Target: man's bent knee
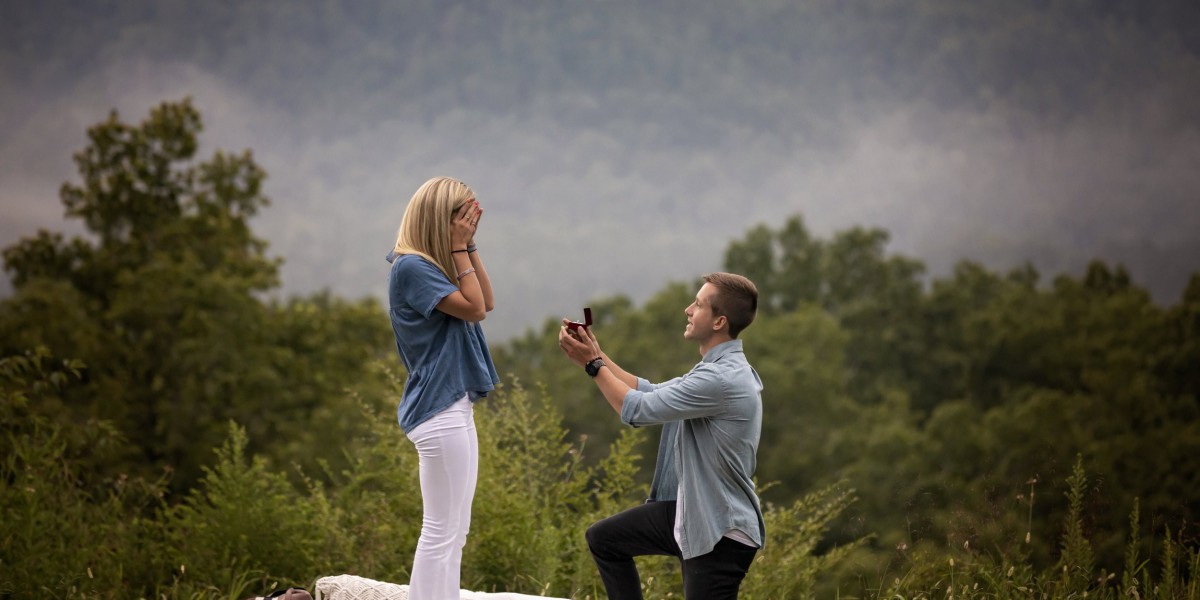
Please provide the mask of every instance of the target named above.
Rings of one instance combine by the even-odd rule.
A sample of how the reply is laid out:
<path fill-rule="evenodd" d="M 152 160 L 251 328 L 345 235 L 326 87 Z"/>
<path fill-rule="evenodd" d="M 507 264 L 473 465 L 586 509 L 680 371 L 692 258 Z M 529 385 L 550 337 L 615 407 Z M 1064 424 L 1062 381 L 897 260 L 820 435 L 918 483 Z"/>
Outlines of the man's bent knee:
<path fill-rule="evenodd" d="M 589 548 L 594 555 L 598 548 L 603 547 L 605 539 L 605 529 L 603 526 L 603 521 L 598 521 L 589 526 L 584 534 Z"/>

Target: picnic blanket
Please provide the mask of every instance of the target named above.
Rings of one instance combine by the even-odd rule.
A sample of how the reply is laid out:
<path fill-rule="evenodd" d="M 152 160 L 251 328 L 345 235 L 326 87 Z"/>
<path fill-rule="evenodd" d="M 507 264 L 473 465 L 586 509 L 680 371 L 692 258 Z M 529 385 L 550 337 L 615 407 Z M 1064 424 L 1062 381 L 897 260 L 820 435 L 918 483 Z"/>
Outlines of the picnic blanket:
<path fill-rule="evenodd" d="M 315 582 L 316 593 L 315 600 L 408 600 L 408 586 L 404 585 L 377 581 L 352 575 L 339 575 L 319 578 Z M 513 593 L 490 593 L 460 590 L 460 600 L 567 600 Z"/>

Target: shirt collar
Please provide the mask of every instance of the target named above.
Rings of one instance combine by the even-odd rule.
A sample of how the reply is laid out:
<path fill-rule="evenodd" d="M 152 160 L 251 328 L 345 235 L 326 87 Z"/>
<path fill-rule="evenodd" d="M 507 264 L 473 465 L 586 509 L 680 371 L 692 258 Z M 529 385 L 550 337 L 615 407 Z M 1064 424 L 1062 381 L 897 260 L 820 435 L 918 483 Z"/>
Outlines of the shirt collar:
<path fill-rule="evenodd" d="M 710 349 L 702 358 L 702 362 L 715 362 L 727 354 L 735 352 L 743 352 L 743 347 L 742 340 L 738 339 L 734 339 L 717 345 Z"/>

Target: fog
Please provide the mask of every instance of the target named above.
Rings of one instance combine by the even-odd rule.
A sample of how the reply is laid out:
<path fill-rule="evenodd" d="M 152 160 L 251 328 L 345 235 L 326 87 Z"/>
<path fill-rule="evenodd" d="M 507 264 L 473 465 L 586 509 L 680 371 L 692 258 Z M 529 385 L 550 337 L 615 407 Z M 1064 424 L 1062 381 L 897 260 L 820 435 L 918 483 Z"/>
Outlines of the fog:
<path fill-rule="evenodd" d="M 65 220 L 57 189 L 77 177 L 70 156 L 86 144 L 86 129 L 116 109 L 127 122 L 139 122 L 160 102 L 191 97 L 205 121 L 200 160 L 218 150 L 250 150 L 268 174 L 265 191 L 272 204 L 253 221 L 256 233 L 270 241 L 270 254 L 283 257 L 281 297 L 327 289 L 342 297 L 382 296 L 388 251 L 405 205 L 415 188 L 431 176 L 451 175 L 473 186 L 486 213 L 477 240 L 496 286 L 497 308 L 486 324 L 493 341 L 516 335 L 549 317 L 572 316 L 591 299 L 620 293 L 641 301 L 670 281 L 687 281 L 721 267 L 724 248 L 756 223 L 776 227 L 798 212 L 821 238 L 852 226 L 879 227 L 892 233 L 890 250 L 922 260 L 936 278 L 966 258 L 1003 271 L 1031 261 L 1047 280 L 1060 273 L 1078 275 L 1092 258 L 1121 263 L 1164 304 L 1174 303 L 1200 259 L 1200 134 L 1187 99 L 1200 85 L 1188 78 L 1165 81 L 1093 103 L 1066 117 L 1042 119 L 1000 101 L 951 105 L 919 97 L 847 98 L 840 106 L 812 108 L 802 102 L 820 97 L 804 91 L 761 105 L 775 108 L 765 114 L 690 97 L 696 83 L 669 84 L 637 94 L 626 88 L 589 94 L 570 89 L 534 89 L 520 106 L 434 103 L 419 90 L 380 104 L 380 89 L 331 91 L 320 72 L 295 87 L 312 90 L 317 100 L 276 96 L 209 61 L 134 52 L 110 52 L 83 72 L 36 79 L 36 65 L 0 61 L 0 212 L 0 248 L 45 228 L 78 235 L 81 225 Z M 1197 73 L 1194 57 L 1184 74 Z"/>

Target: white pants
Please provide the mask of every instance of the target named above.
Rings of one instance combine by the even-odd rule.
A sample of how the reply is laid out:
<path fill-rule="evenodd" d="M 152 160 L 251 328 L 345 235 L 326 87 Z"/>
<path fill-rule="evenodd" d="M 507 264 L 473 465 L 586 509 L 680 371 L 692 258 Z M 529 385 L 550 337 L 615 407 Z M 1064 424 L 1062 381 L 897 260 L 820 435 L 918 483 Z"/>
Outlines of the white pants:
<path fill-rule="evenodd" d="M 472 404 L 465 395 L 454 404 L 413 429 L 408 435 L 418 451 L 420 480 L 423 505 L 423 523 L 414 559 L 409 585 L 409 600 L 457 600 L 460 596 L 460 569 L 462 552 L 470 526 L 471 508 L 478 472 L 478 444 Z"/>

